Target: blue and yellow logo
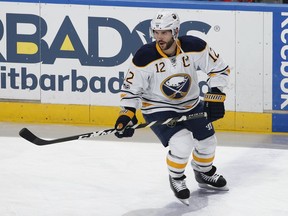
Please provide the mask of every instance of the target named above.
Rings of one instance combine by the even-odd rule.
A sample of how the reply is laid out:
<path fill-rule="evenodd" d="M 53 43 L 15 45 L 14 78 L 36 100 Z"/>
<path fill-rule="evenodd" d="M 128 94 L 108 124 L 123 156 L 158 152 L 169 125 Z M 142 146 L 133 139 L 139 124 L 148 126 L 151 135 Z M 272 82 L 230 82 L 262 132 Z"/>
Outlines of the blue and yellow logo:
<path fill-rule="evenodd" d="M 164 95 L 170 99 L 175 100 L 179 100 L 185 97 L 190 89 L 191 83 L 191 78 L 188 74 L 180 73 L 182 74 L 177 74 L 170 76 L 164 80 L 161 84 L 161 90 Z"/>

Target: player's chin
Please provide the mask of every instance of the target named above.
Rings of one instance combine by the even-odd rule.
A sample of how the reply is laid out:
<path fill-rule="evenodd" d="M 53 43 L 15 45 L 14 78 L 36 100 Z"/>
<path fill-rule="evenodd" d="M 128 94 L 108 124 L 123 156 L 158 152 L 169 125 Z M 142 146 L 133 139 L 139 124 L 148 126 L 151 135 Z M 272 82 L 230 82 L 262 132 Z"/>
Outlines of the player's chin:
<path fill-rule="evenodd" d="M 165 43 L 159 43 L 159 45 L 162 50 L 166 50 L 167 48 L 167 44 Z"/>

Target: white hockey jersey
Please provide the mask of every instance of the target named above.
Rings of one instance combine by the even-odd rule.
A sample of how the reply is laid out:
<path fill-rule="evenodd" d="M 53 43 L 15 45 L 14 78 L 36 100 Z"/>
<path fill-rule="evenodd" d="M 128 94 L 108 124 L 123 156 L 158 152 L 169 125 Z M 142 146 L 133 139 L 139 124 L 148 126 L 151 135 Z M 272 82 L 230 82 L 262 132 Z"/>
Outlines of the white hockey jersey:
<path fill-rule="evenodd" d="M 218 87 L 222 88 L 228 85 L 228 76 L 230 72 L 228 66 L 216 52 L 203 40 L 197 37 L 191 36 L 182 36 L 177 39 L 177 49 L 176 56 L 172 57 L 168 57 L 160 48 L 156 42 L 154 42 L 144 45 L 136 52 L 125 78 L 121 91 L 122 91 L 120 105 L 123 107 L 133 107 L 137 109 L 141 109 L 143 114 L 147 114 L 162 111 L 170 111 L 185 112 L 195 107 L 199 102 L 199 98 L 200 90 L 198 84 L 197 70 L 201 70 L 209 76 L 207 82 L 210 87 Z"/>

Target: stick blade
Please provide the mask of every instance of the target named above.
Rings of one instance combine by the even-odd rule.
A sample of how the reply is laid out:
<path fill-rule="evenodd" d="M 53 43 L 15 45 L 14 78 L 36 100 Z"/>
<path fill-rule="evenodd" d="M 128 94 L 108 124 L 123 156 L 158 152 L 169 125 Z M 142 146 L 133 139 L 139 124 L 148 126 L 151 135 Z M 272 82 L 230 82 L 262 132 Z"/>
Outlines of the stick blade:
<path fill-rule="evenodd" d="M 40 139 L 35 135 L 28 129 L 26 128 L 24 128 L 19 131 L 19 135 L 26 140 L 34 144 L 39 145 L 43 145 L 42 140 Z"/>

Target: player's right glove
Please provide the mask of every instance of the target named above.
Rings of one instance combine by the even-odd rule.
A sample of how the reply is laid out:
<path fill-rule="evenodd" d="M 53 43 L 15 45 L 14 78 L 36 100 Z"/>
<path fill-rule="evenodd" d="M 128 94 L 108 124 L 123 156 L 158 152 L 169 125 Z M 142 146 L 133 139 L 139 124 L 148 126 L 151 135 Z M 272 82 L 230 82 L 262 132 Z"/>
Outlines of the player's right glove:
<path fill-rule="evenodd" d="M 116 121 L 114 128 L 117 130 L 115 134 L 118 138 L 128 137 L 132 137 L 134 133 L 135 129 L 131 128 L 133 125 L 137 124 L 138 121 L 135 114 L 136 110 L 135 108 L 129 107 L 124 107 L 126 108 L 120 111 L 118 119 Z"/>
<path fill-rule="evenodd" d="M 224 103 L 226 96 L 226 94 L 221 92 L 217 87 L 211 88 L 211 91 L 207 92 L 204 96 L 204 110 L 207 114 L 208 119 L 212 122 L 224 117 L 225 111 Z"/>

